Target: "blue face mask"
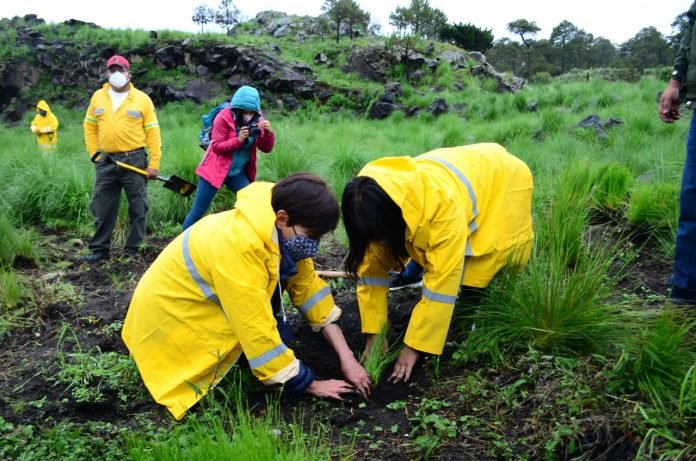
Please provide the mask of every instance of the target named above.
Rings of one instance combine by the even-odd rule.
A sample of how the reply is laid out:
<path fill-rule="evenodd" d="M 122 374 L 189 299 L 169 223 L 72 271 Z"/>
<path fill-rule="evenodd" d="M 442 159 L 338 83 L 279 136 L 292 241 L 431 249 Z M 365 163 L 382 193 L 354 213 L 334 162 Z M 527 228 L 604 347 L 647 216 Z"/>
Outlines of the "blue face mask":
<path fill-rule="evenodd" d="M 319 240 L 315 240 L 301 235 L 296 235 L 289 239 L 285 239 L 284 243 L 293 260 L 297 262 L 303 259 L 314 257 L 317 253 L 319 248 Z"/>

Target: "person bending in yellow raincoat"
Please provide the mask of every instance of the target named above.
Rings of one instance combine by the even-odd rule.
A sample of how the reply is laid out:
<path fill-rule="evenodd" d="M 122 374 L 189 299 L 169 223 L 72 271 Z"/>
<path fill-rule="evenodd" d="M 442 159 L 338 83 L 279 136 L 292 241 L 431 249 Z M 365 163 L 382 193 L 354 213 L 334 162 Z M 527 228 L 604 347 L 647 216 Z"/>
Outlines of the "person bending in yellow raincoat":
<path fill-rule="evenodd" d="M 36 115 L 32 121 L 30 127 L 31 131 L 37 136 L 37 145 L 42 152 L 54 152 L 57 142 L 57 133 L 59 122 L 57 118 L 52 112 L 47 102 L 41 99 L 35 107 Z"/>
<path fill-rule="evenodd" d="M 438 149 L 416 157 L 387 157 L 370 162 L 345 187 L 342 199 L 343 220 L 350 243 L 345 265 L 348 273 L 358 278 L 357 294 L 363 333 L 368 334 L 368 349 L 387 321 L 387 297 L 390 269 L 403 267 L 408 256 L 424 270 L 422 298 L 414 308 L 404 339 L 405 344 L 389 380 L 407 381 L 421 352 L 440 355 L 443 350 L 455 303 L 461 286 L 484 288 L 505 264 L 522 267 L 529 259 L 533 242 L 531 207 L 533 180 L 528 166 L 498 144 L 476 144 L 467 146 Z"/>
<path fill-rule="evenodd" d="M 219 382 L 243 352 L 254 374 L 266 385 L 283 384 L 285 391 L 295 394 L 305 391 L 314 396 L 340 399 L 342 394 L 355 388 L 365 396 L 369 393 L 370 379 L 349 348 L 336 321 L 342 312 L 334 303 L 330 289 L 317 275 L 310 258 L 316 254 L 320 237 L 337 227 L 339 216 L 338 202 L 323 180 L 307 173 L 297 173 L 277 183 L 255 182 L 239 191 L 235 209 L 205 217 L 182 233 L 165 248 L 137 285 L 123 326 L 122 337 L 136 363 L 146 386 L 156 401 L 165 406 L 177 420 Z M 284 288 L 315 331 L 321 330 L 338 355 L 343 373 L 350 384 L 342 380 L 318 380 L 311 369 L 299 361 L 283 341 L 285 309 L 281 302 Z M 278 303 L 274 316 L 273 297 Z"/>

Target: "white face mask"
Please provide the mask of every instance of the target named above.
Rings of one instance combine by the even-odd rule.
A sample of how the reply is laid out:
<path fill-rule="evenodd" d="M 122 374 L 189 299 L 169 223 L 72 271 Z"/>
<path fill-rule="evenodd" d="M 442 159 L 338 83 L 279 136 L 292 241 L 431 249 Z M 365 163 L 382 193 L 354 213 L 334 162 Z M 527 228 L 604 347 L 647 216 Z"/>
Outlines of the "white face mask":
<path fill-rule="evenodd" d="M 121 72 L 116 71 L 111 73 L 109 77 L 109 82 L 114 89 L 119 89 L 125 86 L 128 82 L 128 78 Z"/>

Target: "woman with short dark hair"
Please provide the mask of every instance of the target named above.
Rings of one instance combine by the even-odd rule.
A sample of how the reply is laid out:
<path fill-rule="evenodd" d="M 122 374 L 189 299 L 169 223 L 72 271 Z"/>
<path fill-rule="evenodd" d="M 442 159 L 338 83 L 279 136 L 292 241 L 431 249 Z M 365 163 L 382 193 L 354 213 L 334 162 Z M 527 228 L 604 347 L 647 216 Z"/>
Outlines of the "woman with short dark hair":
<path fill-rule="evenodd" d="M 529 259 L 533 238 L 531 212 L 532 176 L 526 164 L 496 144 L 478 144 L 467 146 L 440 149 L 415 157 L 387 157 L 370 162 L 345 187 L 342 199 L 342 214 L 350 245 L 345 269 L 358 279 L 357 293 L 363 333 L 369 334 L 368 349 L 387 321 L 387 293 L 390 287 L 389 270 L 403 268 L 408 257 L 424 270 L 422 298 L 414 309 L 404 339 L 404 345 L 390 379 L 395 381 L 408 380 L 420 352 L 441 355 L 460 286 L 484 288 L 502 267 L 510 264 L 522 267 Z"/>
<path fill-rule="evenodd" d="M 146 386 L 157 402 L 167 407 L 176 419 L 182 418 L 188 409 L 221 380 L 243 352 L 254 374 L 266 385 L 282 384 L 286 391 L 294 394 L 305 391 L 315 396 L 340 399 L 342 394 L 355 388 L 366 396 L 369 392 L 370 379 L 348 347 L 336 322 L 342 311 L 334 304 L 330 289 L 315 273 L 311 258 L 317 253 L 320 238 L 337 227 L 339 212 L 337 201 L 322 178 L 300 172 L 274 184 L 257 181 L 240 191 L 235 209 L 205 217 L 188 229 L 167 246 L 141 279 L 134 293 L 121 334 L 136 363 Z M 344 376 L 350 383 L 340 380 L 318 380 L 311 369 L 298 360 L 287 344 L 282 290 L 286 290 L 292 302 L 302 313 L 315 331 L 321 331 L 338 354 Z"/>

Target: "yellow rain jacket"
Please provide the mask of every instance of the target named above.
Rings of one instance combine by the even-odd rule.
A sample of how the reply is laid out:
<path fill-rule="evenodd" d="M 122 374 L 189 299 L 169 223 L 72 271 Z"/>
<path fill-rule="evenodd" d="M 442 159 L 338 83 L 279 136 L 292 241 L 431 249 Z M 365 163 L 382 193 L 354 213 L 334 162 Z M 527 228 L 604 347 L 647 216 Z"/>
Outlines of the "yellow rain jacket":
<path fill-rule="evenodd" d="M 130 84 L 129 94 L 114 113 L 109 92 L 110 83 L 105 83 L 102 88 L 96 91 L 92 96 L 83 124 L 86 148 L 89 155 L 93 155 L 96 151 L 100 149 L 108 153 L 128 152 L 142 147 L 147 147 L 149 161 L 148 168 L 159 170 L 161 154 L 161 142 L 160 131 L 153 103 L 147 95 Z"/>
<path fill-rule="evenodd" d="M 122 337 L 137 365 L 146 386 L 156 401 L 166 407 L 178 420 L 221 379 L 243 352 L 246 356 L 253 372 L 264 384 L 271 385 L 286 382 L 298 374 L 300 365 L 293 352 L 282 343 L 272 311 L 271 298 L 277 288 L 280 253 L 274 213 L 271 206 L 271 183 L 255 182 L 239 192 L 235 209 L 205 217 L 170 243 L 143 276 L 135 290 L 122 330 Z M 315 331 L 339 318 L 341 311 L 334 304 L 329 287 L 316 274 L 310 258 L 297 262 L 298 273 L 289 280 L 287 290 L 293 303 L 304 315 Z"/>
<path fill-rule="evenodd" d="M 57 117 L 53 114 L 48 104 L 42 99 L 35 107 L 47 112 L 45 116 L 37 114 L 32 121 L 30 127 L 32 131 L 37 137 L 37 144 L 40 150 L 46 152 L 50 152 L 54 150 L 57 143 L 57 131 L 59 124 Z"/>
<path fill-rule="evenodd" d="M 406 248 L 411 258 L 425 269 L 422 299 L 414 308 L 404 341 L 406 345 L 423 352 L 442 354 L 455 302 L 461 285 L 485 287 L 499 270 L 508 263 L 522 266 L 529 260 L 533 239 L 533 230 L 531 214 L 532 176 L 526 164 L 496 144 L 476 144 L 468 146 L 438 149 L 416 157 L 387 157 L 368 163 L 358 175 L 372 177 L 400 208 L 406 223 Z M 388 272 L 391 268 L 382 246 L 372 243 L 358 271 L 359 282 L 357 291 L 363 333 L 378 333 L 387 321 Z"/>

